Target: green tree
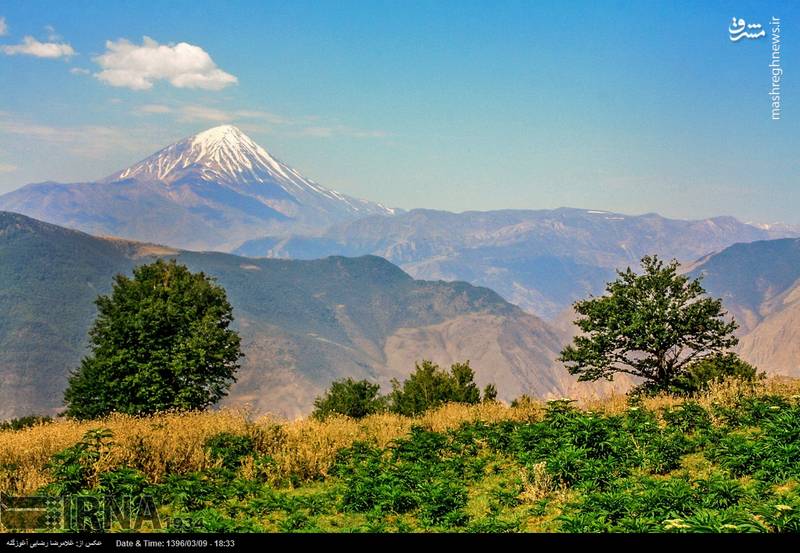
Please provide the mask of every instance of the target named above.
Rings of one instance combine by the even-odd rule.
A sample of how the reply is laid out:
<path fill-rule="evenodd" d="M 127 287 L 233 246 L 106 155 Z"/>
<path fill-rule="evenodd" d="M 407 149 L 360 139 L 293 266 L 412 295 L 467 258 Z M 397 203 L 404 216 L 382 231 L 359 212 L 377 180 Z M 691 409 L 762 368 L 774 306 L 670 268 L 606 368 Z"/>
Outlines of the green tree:
<path fill-rule="evenodd" d="M 474 381 L 474 372 L 468 362 L 452 364 L 449 372 L 440 368 L 436 363 L 426 360 L 416 364 L 415 370 L 402 384 L 396 379 L 392 381 L 393 389 L 388 399 L 391 412 L 409 416 L 417 415 L 429 409 L 438 407 L 446 403 L 451 402 L 474 404 L 481 401 L 481 393 Z M 484 400 L 494 400 L 496 396 L 496 390 L 494 385 L 490 384 L 485 387 Z"/>
<path fill-rule="evenodd" d="M 50 423 L 53 419 L 49 416 L 31 415 L 11 419 L 1 422 L 0 423 L 0 430 L 14 430 L 14 431 L 39 425 Z"/>
<path fill-rule="evenodd" d="M 642 378 L 650 389 L 666 390 L 680 382 L 692 364 L 710 355 L 720 353 L 736 344 L 738 340 L 732 334 L 738 326 L 734 321 L 727 321 L 721 300 L 707 297 L 699 279 L 692 279 L 678 272 L 679 264 L 674 260 L 666 265 L 654 255 L 642 258 L 643 275 L 636 274 L 629 268 L 623 272 L 618 270 L 618 278 L 606 286 L 607 295 L 576 302 L 573 309 L 582 317 L 574 322 L 582 332 L 561 352 L 560 359 L 580 381 L 592 381 L 604 378 L 612 381 L 615 374 L 624 373 Z"/>
<path fill-rule="evenodd" d="M 380 396 L 380 386 L 365 380 L 356 381 L 350 378 L 332 382 L 330 387 L 323 396 L 317 397 L 314 403 L 314 409 L 312 416 L 319 419 L 323 419 L 333 414 L 339 414 L 358 419 L 384 410 L 386 405 L 386 399 Z"/>
<path fill-rule="evenodd" d="M 676 391 L 689 394 L 693 394 L 707 390 L 712 382 L 718 382 L 728 379 L 737 379 L 745 381 L 754 381 L 766 376 L 763 372 L 759 373 L 756 367 L 748 363 L 732 352 L 726 352 L 707 356 L 692 363 L 688 366 L 686 372 L 675 381 Z"/>
<path fill-rule="evenodd" d="M 474 404 L 480 402 L 481 398 L 480 392 L 474 381 L 474 372 L 468 361 L 464 363 L 456 363 L 451 365 L 449 378 L 450 382 L 450 394 L 447 400 L 453 402 L 459 403 Z"/>
<path fill-rule="evenodd" d="M 229 327 L 234 317 L 224 289 L 203 273 L 194 273 L 174 261 L 158 261 L 135 268 L 133 278 L 117 275 L 110 295 L 97 297 L 98 315 L 89 333 L 91 352 L 71 376 L 65 393 L 66 415 L 82 419 L 99 417 L 114 411 L 132 414 L 143 414 L 172 409 L 188 410 L 206 408 L 221 399 L 234 381 L 240 358 L 240 336 Z"/>
<path fill-rule="evenodd" d="M 492 383 L 488 383 L 484 388 L 482 401 L 487 402 L 492 402 L 497 400 L 497 396 L 498 394 L 496 386 Z"/>

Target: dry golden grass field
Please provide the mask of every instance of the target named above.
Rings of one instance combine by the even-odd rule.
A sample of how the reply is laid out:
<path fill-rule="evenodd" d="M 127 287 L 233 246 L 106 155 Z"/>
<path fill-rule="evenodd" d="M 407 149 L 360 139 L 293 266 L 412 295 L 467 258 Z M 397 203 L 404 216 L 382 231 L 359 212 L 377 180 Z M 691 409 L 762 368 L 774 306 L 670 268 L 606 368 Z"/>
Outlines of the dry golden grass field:
<path fill-rule="evenodd" d="M 658 433 L 677 439 L 701 434 L 691 425 L 677 426 L 675 413 L 687 413 L 688 402 L 710 421 L 702 436 L 711 436 L 717 427 L 725 438 L 767 432 L 751 421 L 732 426 L 728 413 L 747 402 L 779 402 L 796 411 L 800 394 L 800 380 L 773 378 L 752 384 L 732 381 L 714 385 L 709 392 L 691 401 L 665 396 L 646 398 L 635 406 L 623 395 L 577 400 L 567 409 L 573 419 L 553 419 L 554 404 L 525 399 L 513 407 L 497 402 L 468 405 L 450 404 L 414 418 L 388 414 L 372 415 L 360 420 L 343 417 L 283 421 L 268 417 L 253 419 L 245 412 L 230 410 L 165 414 L 143 417 L 117 415 L 86 422 L 61 419 L 19 430 L 0 430 L 0 492 L 13 495 L 34 494 L 54 482 L 53 456 L 81 442 L 88 431 L 98 428 L 111 431 L 87 469 L 83 485 L 87 490 L 104 489 L 104 476 L 129 469 L 150 487 L 185 477 L 210 482 L 258 483 L 258 492 L 250 492 L 248 507 L 227 505 L 221 517 L 233 522 L 221 529 L 265 531 L 335 531 L 359 523 L 348 530 L 406 531 L 495 530 L 479 521 L 507 519 L 515 531 L 564 530 L 558 523 L 592 490 L 562 471 L 546 451 L 537 458 L 530 452 L 536 444 L 519 451 L 493 445 L 493 440 L 548 425 L 565 424 L 563 432 L 600 432 L 613 441 L 616 432 L 629 432 L 635 445 L 639 431 L 626 429 L 632 424 L 651 424 L 633 419 L 636 410 L 651 414 Z M 464 479 L 464 489 L 452 491 L 459 499 L 450 511 L 462 513 L 463 519 L 424 515 L 426 500 L 420 499 L 407 508 L 400 503 L 384 504 L 373 497 L 366 508 L 348 496 L 362 483 L 368 488 L 386 482 L 378 467 L 389 454 L 413 443 L 422 435 L 453 442 L 450 453 L 438 453 L 435 462 L 448 463 L 461 455 L 481 464 L 474 476 L 465 477 L 463 468 L 453 474 Z M 682 478 L 695 487 L 698 478 L 718 474 L 745 490 L 754 477 L 722 461 L 714 438 L 699 438 L 695 446 L 684 446 L 672 467 L 655 469 L 643 461 L 620 474 L 619 486 L 627 478 Z M 312 496 L 319 491 L 326 505 L 295 513 L 296 506 L 284 511 L 264 507 L 261 511 L 251 505 L 263 493 L 285 494 L 285 498 Z M 223 434 L 245 438 L 250 449 L 236 459 L 234 469 L 219 480 L 225 461 L 208 446 L 210 440 Z M 377 451 L 378 464 L 367 470 L 358 464 L 358 443 Z M 594 462 L 588 445 L 563 444 L 587 457 L 570 465 L 578 472 L 585 462 Z M 789 474 L 774 485 L 796 491 L 797 478 Z M 184 504 L 163 507 L 165 514 L 188 511 Z M 613 430 L 590 428 L 604 421 L 612 421 Z M 392 483 L 398 494 L 404 493 L 402 479 Z M 209 498 L 199 512 L 210 510 L 215 501 Z M 468 439 L 457 434 L 475 429 Z M 424 443 L 419 446 L 420 455 L 427 455 Z M 765 529 L 774 530 L 775 526 L 762 522 Z M 716 448 L 713 455 L 706 454 L 706 448 Z M 352 461 L 341 461 L 347 451 Z M 610 483 L 602 480 L 601 491 Z"/>

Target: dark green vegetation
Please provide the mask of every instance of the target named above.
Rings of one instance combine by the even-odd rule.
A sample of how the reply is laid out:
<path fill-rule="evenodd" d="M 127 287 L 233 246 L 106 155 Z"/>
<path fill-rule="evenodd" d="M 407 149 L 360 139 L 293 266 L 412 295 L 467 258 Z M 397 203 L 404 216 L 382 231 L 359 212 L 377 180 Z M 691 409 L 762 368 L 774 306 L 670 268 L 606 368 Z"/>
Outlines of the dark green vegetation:
<path fill-rule="evenodd" d="M 317 398 L 314 403 L 314 410 L 312 414 L 315 418 L 323 419 L 336 414 L 358 419 L 386 410 L 386 399 L 380 396 L 380 386 L 365 380 L 355 381 L 350 378 L 335 381 L 324 395 Z"/>
<path fill-rule="evenodd" d="M 332 470 L 326 478 L 290 474 L 281 479 L 269 478 L 270 448 L 248 436 L 223 433 L 206 441 L 207 453 L 218 461 L 214 468 L 201 472 L 170 475 L 158 483 L 149 481 L 134 467 L 95 473 L 99 457 L 113 448 L 113 436 L 99 429 L 88 434 L 82 442 L 54 456 L 51 467 L 55 481 L 43 491 L 52 494 L 69 492 L 91 497 L 112 494 L 133 496 L 133 505 L 146 505 L 142 498 L 152 497 L 168 531 L 399 532 L 415 531 L 500 532 L 537 531 L 580 532 L 800 532 L 800 397 L 739 395 L 734 401 L 700 403 L 692 401 L 646 404 L 633 401 L 620 413 L 602 413 L 577 410 L 567 401 L 551 402 L 541 415 L 529 419 L 466 423 L 452 431 L 435 432 L 420 426 L 383 448 L 368 440 L 339 450 Z"/>
<path fill-rule="evenodd" d="M 469 365 L 469 362 L 453 364 L 447 372 L 428 360 L 417 364 L 410 376 L 401 383 L 397 379 L 392 382 L 393 389 L 388 398 L 391 412 L 407 416 L 414 416 L 448 403 L 476 404 L 481 401 L 490 401 L 496 399 L 497 392 L 494 384 L 487 384 L 484 390 L 483 399 L 474 379 L 474 372 Z"/>
<path fill-rule="evenodd" d="M 766 374 L 758 372 L 756 367 L 742 360 L 735 353 L 730 352 L 710 355 L 689 364 L 686 369 L 665 391 L 680 395 L 694 395 L 708 390 L 711 384 L 729 379 L 737 379 L 750 382 L 765 378 Z"/>
<path fill-rule="evenodd" d="M 401 383 L 396 379 L 392 381 L 393 391 L 387 396 L 380 396 L 379 386 L 366 380 L 356 382 L 351 379 L 336 381 L 324 395 L 317 398 L 313 416 L 320 419 L 336 414 L 358 419 L 368 415 L 385 411 L 407 416 L 414 416 L 449 403 L 474 404 L 484 401 L 494 401 L 498 392 L 493 384 L 486 384 L 483 396 L 474 381 L 474 373 L 468 362 L 452 364 L 448 372 L 429 360 L 424 360 L 416 365 L 415 370 Z"/>
<path fill-rule="evenodd" d="M 646 256 L 642 259 L 643 274 L 637 274 L 630 268 L 618 272 L 618 278 L 606 286 L 606 295 L 576 302 L 574 308 L 580 318 L 574 322 L 582 332 L 561 353 L 560 360 L 564 362 L 571 374 L 578 375 L 580 381 L 612 380 L 615 374 L 623 373 L 644 379 L 643 388 L 660 391 L 690 383 L 689 368 L 709 355 L 720 354 L 737 344 L 738 340 L 732 333 L 739 327 L 734 321 L 726 321 L 721 300 L 707 297 L 698 279 L 692 279 L 678 273 L 679 263 L 674 260 L 666 265 L 656 257 Z"/>
<path fill-rule="evenodd" d="M 16 418 L 1 422 L 0 423 L 0 430 L 19 430 L 41 424 L 52 422 L 52 418 L 48 416 L 29 415 L 22 417 Z"/>
<path fill-rule="evenodd" d="M 240 336 L 229 328 L 233 318 L 232 308 L 223 289 L 202 273 L 193 273 L 173 260 L 167 262 L 160 260 L 134 268 L 133 278 L 117 274 L 111 295 L 97 297 L 98 316 L 90 332 L 91 354 L 83 359 L 80 366 L 71 376 L 65 393 L 66 415 L 81 419 L 99 418 L 113 412 L 132 414 L 147 414 L 174 409 L 183 410 L 202 409 L 219 402 L 234 381 L 240 358 Z"/>
<path fill-rule="evenodd" d="M 348 378 L 381 381 L 385 386 L 401 367 L 387 368 L 386 341 L 399 329 L 420 329 L 462 317 L 479 315 L 493 317 L 496 332 L 509 332 L 504 339 L 521 353 L 512 362 L 498 359 L 492 370 L 518 363 L 506 373 L 517 380 L 502 382 L 505 393 L 515 394 L 514 386 L 546 392 L 554 388 L 555 371 L 549 368 L 561 342 L 557 333 L 539 320 L 504 301 L 496 293 L 461 282 L 428 282 L 415 280 L 389 262 L 377 257 L 323 259 L 312 261 L 253 259 L 218 253 L 185 252 L 119 240 L 103 239 L 40 222 L 18 214 L 0 213 L 0 420 L 35 413 L 52 415 L 60 407 L 69 374 L 88 352 L 87 334 L 97 314 L 94 299 L 110 292 L 115 274 L 131 274 L 133 267 L 162 258 L 174 258 L 194 272 L 205 272 L 224 288 L 236 315 L 232 328 L 240 332 L 245 357 L 227 401 L 250 404 L 255 410 L 293 417 L 310 412 L 315 397 L 325 391 L 333 380 Z M 423 357 L 415 352 L 395 352 L 395 359 L 403 359 L 402 370 L 407 370 L 408 360 Z"/>

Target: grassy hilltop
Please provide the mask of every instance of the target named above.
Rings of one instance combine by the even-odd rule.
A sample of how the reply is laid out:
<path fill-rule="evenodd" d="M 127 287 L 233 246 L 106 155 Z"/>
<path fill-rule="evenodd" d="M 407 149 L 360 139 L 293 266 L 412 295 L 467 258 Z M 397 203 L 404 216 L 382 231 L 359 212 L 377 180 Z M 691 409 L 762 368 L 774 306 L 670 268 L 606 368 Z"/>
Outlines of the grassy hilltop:
<path fill-rule="evenodd" d="M 9 494 L 31 494 L 152 497 L 166 530 L 285 532 L 441 532 L 543 532 L 665 531 L 800 532 L 800 380 L 774 379 L 753 384 L 726 382 L 692 401 L 663 396 L 636 401 L 618 395 L 601 400 L 538 402 L 522 401 L 511 407 L 493 401 L 472 406 L 450 404 L 415 418 L 380 413 L 360 420 L 337 418 L 283 422 L 268 418 L 252 420 L 243 412 L 226 411 L 135 417 L 118 416 L 87 422 L 61 420 L 18 430 L 0 430 L 0 491 Z"/>

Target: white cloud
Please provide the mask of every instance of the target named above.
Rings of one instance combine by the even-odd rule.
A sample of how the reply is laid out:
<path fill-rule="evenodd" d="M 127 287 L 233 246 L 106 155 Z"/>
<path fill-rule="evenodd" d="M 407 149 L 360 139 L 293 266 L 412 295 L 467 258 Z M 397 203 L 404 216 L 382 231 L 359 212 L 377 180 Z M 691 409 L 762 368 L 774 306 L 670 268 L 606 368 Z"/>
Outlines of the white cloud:
<path fill-rule="evenodd" d="M 360 139 L 385 138 L 391 134 L 381 130 L 360 129 L 328 121 L 321 121 L 318 117 L 308 116 L 292 118 L 264 111 L 254 110 L 232 110 L 194 104 L 179 106 L 159 104 L 145 104 L 136 108 L 134 113 L 150 115 L 163 115 L 170 114 L 179 123 L 201 123 L 222 124 L 235 123 L 247 131 L 277 134 L 289 136 L 326 139 L 336 137 L 344 137 Z"/>
<path fill-rule="evenodd" d="M 121 150 L 128 151 L 143 151 L 152 146 L 152 138 L 146 132 L 116 127 L 92 125 L 85 125 L 69 127 L 58 127 L 11 119 L 0 115 L 0 135 L 5 134 L 18 136 L 20 141 L 25 139 L 32 140 L 36 143 L 55 145 L 77 156 L 96 159 L 101 159 L 108 155 L 117 153 Z"/>
<path fill-rule="evenodd" d="M 64 57 L 68 58 L 76 54 L 74 50 L 69 43 L 41 42 L 31 36 L 25 36 L 21 44 L 0 46 L 0 50 L 7 55 L 15 55 L 19 54 L 52 59 Z"/>
<path fill-rule="evenodd" d="M 249 110 L 237 110 L 233 114 L 239 118 L 255 119 L 258 120 L 275 125 L 291 125 L 296 123 L 296 121 L 286 117 L 268 112 Z"/>
<path fill-rule="evenodd" d="M 149 114 L 163 114 L 172 112 L 172 110 L 169 106 L 158 104 L 149 104 L 139 107 L 138 111 Z"/>
<path fill-rule="evenodd" d="M 335 125 L 327 126 L 317 125 L 315 126 L 306 126 L 301 128 L 294 132 L 296 135 L 315 138 L 330 138 L 336 136 L 341 136 L 353 138 L 384 138 L 390 135 L 384 131 L 378 130 L 366 130 L 358 129 L 342 125 Z"/>
<path fill-rule="evenodd" d="M 179 120 L 183 122 L 208 121 L 213 122 L 224 122 L 248 120 L 275 125 L 289 125 L 293 123 L 290 119 L 268 112 L 252 110 L 224 110 L 205 106 L 193 105 L 188 105 L 177 110 Z"/>
<path fill-rule="evenodd" d="M 218 90 L 239 82 L 236 77 L 218 68 L 208 53 L 200 47 L 183 42 L 173 45 L 160 45 L 157 41 L 145 36 L 141 45 L 136 45 L 125 39 L 106 42 L 107 52 L 93 59 L 102 69 L 95 77 L 112 86 L 141 90 L 151 89 L 155 81 L 164 80 L 178 88 L 197 88 L 211 90 Z"/>
<path fill-rule="evenodd" d="M 87 75 L 91 73 L 91 71 L 87 69 L 76 67 L 74 67 L 70 69 L 70 73 L 72 74 L 79 75 Z"/>
<path fill-rule="evenodd" d="M 5 36 L 8 32 L 8 27 L 6 22 L 5 17 L 0 17 L 0 36 Z"/>
<path fill-rule="evenodd" d="M 0 174 L 3 173 L 8 173 L 13 172 L 17 170 L 17 168 L 15 165 L 9 164 L 0 163 Z"/>
<path fill-rule="evenodd" d="M 56 32 L 55 28 L 51 25 L 45 25 L 44 29 L 47 33 L 47 37 L 49 41 L 53 42 L 57 41 L 62 40 L 63 37 Z"/>
<path fill-rule="evenodd" d="M 202 106 L 191 105 L 182 107 L 178 111 L 180 120 L 186 122 L 201 121 L 220 122 L 218 123 L 234 121 L 235 117 L 233 113 L 218 109 Z"/>

